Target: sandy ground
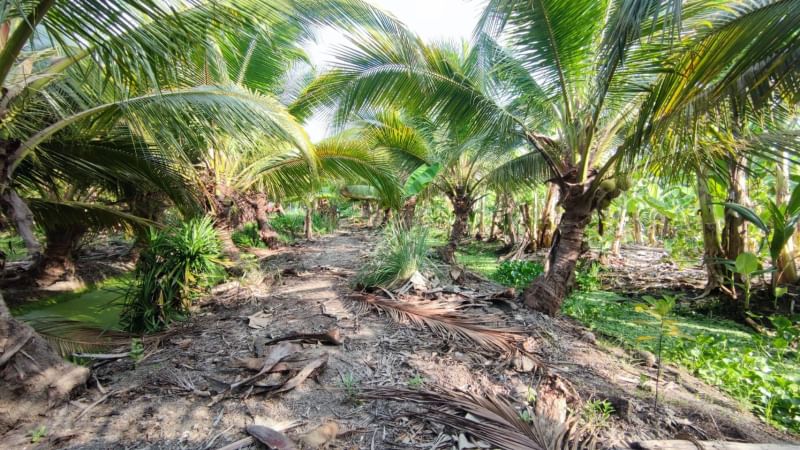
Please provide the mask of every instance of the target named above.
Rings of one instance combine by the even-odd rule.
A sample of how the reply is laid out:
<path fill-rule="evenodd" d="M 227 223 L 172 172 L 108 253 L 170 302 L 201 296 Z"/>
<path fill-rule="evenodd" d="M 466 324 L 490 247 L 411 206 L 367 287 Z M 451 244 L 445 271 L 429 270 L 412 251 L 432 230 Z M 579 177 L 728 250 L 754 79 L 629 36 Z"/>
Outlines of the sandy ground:
<path fill-rule="evenodd" d="M 458 389 L 482 395 L 506 395 L 521 407 L 548 373 L 568 381 L 577 395 L 570 399 L 569 409 L 578 415 L 587 401 L 608 399 L 615 407 L 614 414 L 597 428 L 604 449 L 636 440 L 673 437 L 687 433 L 702 439 L 725 439 L 758 442 L 789 441 L 793 439 L 764 424 L 732 400 L 678 369 L 668 369 L 662 388 L 664 403 L 656 413 L 652 405 L 655 371 L 622 350 L 597 345 L 593 335 L 567 318 L 550 319 L 511 305 L 473 301 L 478 294 L 503 289 L 486 282 L 465 283 L 465 295 L 444 295 L 439 302 L 458 303 L 470 314 L 502 314 L 510 325 L 524 328 L 535 353 L 548 367 L 517 371 L 500 357 L 408 324 L 397 323 L 387 316 L 364 308 L 351 299 L 350 280 L 380 237 L 374 231 L 344 230 L 310 243 L 259 254 L 267 280 L 254 286 L 226 285 L 201 304 L 197 313 L 171 337 L 148 349 L 144 361 L 117 360 L 96 369 L 90 387 L 72 402 L 54 409 L 45 417 L 23 424 L 0 439 L 0 449 L 214 449 L 246 437 L 245 426 L 255 423 L 287 428 L 287 435 L 294 438 L 315 427 L 333 422 L 338 425 L 338 438 L 328 444 L 331 449 L 458 448 L 459 432 L 430 422 L 411 405 L 402 402 L 364 401 L 357 399 L 360 389 L 379 386 Z M 308 359 L 328 357 L 326 365 L 291 391 L 265 394 L 244 389 L 222 399 L 212 396 L 218 380 L 232 383 L 254 373 L 237 366 L 238 358 L 258 357 L 266 340 L 294 333 L 319 333 L 338 327 L 344 339 L 344 345 L 303 344 L 301 354 Z M 42 426 L 46 433 L 37 444 L 31 443 L 30 431 Z M 248 326 L 252 315 L 257 315 L 262 329 Z"/>

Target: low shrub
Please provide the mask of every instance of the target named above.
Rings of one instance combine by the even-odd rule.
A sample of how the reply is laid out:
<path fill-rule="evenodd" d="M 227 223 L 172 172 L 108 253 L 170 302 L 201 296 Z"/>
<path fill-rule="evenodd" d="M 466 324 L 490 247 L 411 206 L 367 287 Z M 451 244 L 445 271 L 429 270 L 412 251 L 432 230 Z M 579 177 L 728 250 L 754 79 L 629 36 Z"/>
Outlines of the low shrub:
<path fill-rule="evenodd" d="M 388 289 L 397 287 L 408 281 L 415 272 L 422 272 L 434 266 L 428 255 L 429 248 L 427 230 L 417 227 L 407 230 L 394 222 L 385 228 L 383 240 L 378 246 L 370 261 L 357 273 L 355 281 L 358 286 L 367 287 L 382 287 Z"/>
<path fill-rule="evenodd" d="M 254 221 L 246 224 L 239 230 L 234 231 L 232 238 L 233 242 L 239 247 L 245 248 L 250 247 L 266 247 L 266 246 L 260 237 L 258 225 Z"/>
<path fill-rule="evenodd" d="M 315 232 L 319 234 L 328 234 L 334 232 L 338 227 L 338 217 L 328 214 L 324 214 L 314 213 L 312 217 L 312 225 Z"/>
<path fill-rule="evenodd" d="M 183 319 L 188 313 L 192 302 L 200 292 L 219 281 L 225 275 L 220 260 L 221 246 L 211 219 L 207 218 L 193 219 L 177 226 L 162 230 L 150 229 L 147 244 L 141 254 L 134 273 L 134 279 L 127 291 L 121 319 L 121 323 L 125 329 L 136 332 L 152 332 L 162 329 L 171 322 Z"/>
<path fill-rule="evenodd" d="M 284 237 L 294 240 L 303 233 L 304 221 L 304 217 L 302 214 L 289 213 L 270 218 L 270 224 L 274 230 Z"/>
<path fill-rule="evenodd" d="M 576 268 L 575 277 L 575 286 L 579 291 L 588 292 L 599 291 L 602 287 L 602 281 L 601 277 L 602 267 L 597 261 L 581 261 Z"/>
<path fill-rule="evenodd" d="M 528 286 L 533 280 L 544 272 L 544 268 L 542 264 L 538 262 L 523 260 L 508 260 L 500 264 L 492 276 L 494 280 L 506 286 L 520 288 Z"/>

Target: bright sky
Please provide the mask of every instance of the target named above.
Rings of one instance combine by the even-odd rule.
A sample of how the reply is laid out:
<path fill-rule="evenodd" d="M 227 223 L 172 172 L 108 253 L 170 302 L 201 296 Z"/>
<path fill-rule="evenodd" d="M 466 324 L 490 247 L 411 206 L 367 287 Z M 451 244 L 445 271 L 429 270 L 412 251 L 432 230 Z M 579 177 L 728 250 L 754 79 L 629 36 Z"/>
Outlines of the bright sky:
<path fill-rule="evenodd" d="M 481 10 L 481 2 L 474 0 L 367 0 L 371 3 L 392 14 L 407 25 L 411 30 L 419 35 L 426 41 L 470 39 Z M 335 30 L 330 29 L 322 31 L 318 43 L 308 48 L 309 55 L 316 66 L 322 67 L 332 59 L 332 53 L 336 46 L 346 45 L 347 40 L 342 33 Z M 327 122 L 321 118 L 312 118 L 306 127 L 313 141 L 317 141 L 327 135 Z"/>

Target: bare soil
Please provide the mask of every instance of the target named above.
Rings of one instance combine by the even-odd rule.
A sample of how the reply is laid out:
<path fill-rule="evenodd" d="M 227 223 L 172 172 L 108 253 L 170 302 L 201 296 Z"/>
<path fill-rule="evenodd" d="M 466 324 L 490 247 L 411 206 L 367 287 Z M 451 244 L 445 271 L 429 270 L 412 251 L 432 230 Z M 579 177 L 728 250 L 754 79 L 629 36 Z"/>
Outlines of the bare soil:
<path fill-rule="evenodd" d="M 459 306 L 471 314 L 502 314 L 510 325 L 525 329 L 544 367 L 516 370 L 499 356 L 488 354 L 411 325 L 395 323 L 391 318 L 363 308 L 349 297 L 354 293 L 349 282 L 379 238 L 375 231 L 344 230 L 302 245 L 257 253 L 267 277 L 247 287 L 234 282 L 218 288 L 201 304 L 192 319 L 159 344 L 147 348 L 144 359 L 136 364 L 126 357 L 95 368 L 92 383 L 75 401 L 52 409 L 46 416 L 21 424 L 0 439 L 0 447 L 11 449 L 214 449 L 246 437 L 245 426 L 256 423 L 285 429 L 290 438 L 331 421 L 338 425 L 338 437 L 327 445 L 332 449 L 458 448 L 459 432 L 430 422 L 412 405 L 400 402 L 362 401 L 356 397 L 361 388 L 381 386 L 458 389 L 482 395 L 505 395 L 522 407 L 546 375 L 558 375 L 569 383 L 575 394 L 568 407 L 578 415 L 587 401 L 609 399 L 616 412 L 598 427 L 602 447 L 609 448 L 635 440 L 670 438 L 686 433 L 699 438 L 768 442 L 793 441 L 793 437 L 772 429 L 728 397 L 678 369 L 668 369 L 661 387 L 665 400 L 656 412 L 652 404 L 655 369 L 636 355 L 598 345 L 591 333 L 567 318 L 550 318 L 519 308 L 515 302 L 493 303 L 474 300 L 478 295 L 504 289 L 473 277 L 457 289 L 463 293 L 440 294 L 438 301 Z M 304 344 L 303 352 L 310 356 L 328 355 L 326 367 L 291 391 L 269 396 L 244 390 L 221 399 L 208 395 L 217 380 L 232 382 L 254 374 L 234 364 L 237 358 L 258 357 L 259 343 L 293 333 L 321 333 L 337 327 L 345 340 L 342 346 Z M 38 443 L 31 443 L 31 431 L 44 426 L 45 434 Z M 263 328 L 252 328 L 248 317 L 258 314 Z"/>

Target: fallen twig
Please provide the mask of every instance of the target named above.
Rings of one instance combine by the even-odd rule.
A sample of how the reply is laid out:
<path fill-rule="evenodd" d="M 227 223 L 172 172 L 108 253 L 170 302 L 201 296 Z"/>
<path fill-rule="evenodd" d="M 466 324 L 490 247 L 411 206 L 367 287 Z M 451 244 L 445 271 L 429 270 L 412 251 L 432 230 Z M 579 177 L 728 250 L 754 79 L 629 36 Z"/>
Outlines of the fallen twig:
<path fill-rule="evenodd" d="M 92 409 L 106 400 L 112 396 L 120 394 L 128 391 L 134 388 L 131 387 L 123 389 L 115 390 L 107 393 L 94 402 L 89 405 L 85 408 L 75 417 L 74 421 L 77 421 L 88 413 Z"/>
<path fill-rule="evenodd" d="M 334 328 L 324 333 L 294 333 L 267 341 L 262 345 L 271 345 L 279 342 L 295 340 L 308 341 L 318 341 L 325 344 L 336 345 L 342 345 L 343 341 L 340 330 L 338 328 Z"/>
<path fill-rule="evenodd" d="M 0 367 L 2 367 L 18 352 L 22 349 L 33 336 L 33 332 L 29 328 L 25 328 L 25 334 L 22 338 L 18 339 L 18 342 L 9 347 L 5 349 L 4 353 L 0 357 Z"/>
<path fill-rule="evenodd" d="M 226 445 L 215 450 L 238 450 L 245 447 L 248 447 L 256 442 L 253 437 L 247 437 Z"/>
<path fill-rule="evenodd" d="M 128 357 L 131 354 L 128 352 L 121 353 L 105 354 L 81 353 L 73 353 L 72 355 L 73 357 L 90 359 L 103 360 L 114 360 Z"/>

